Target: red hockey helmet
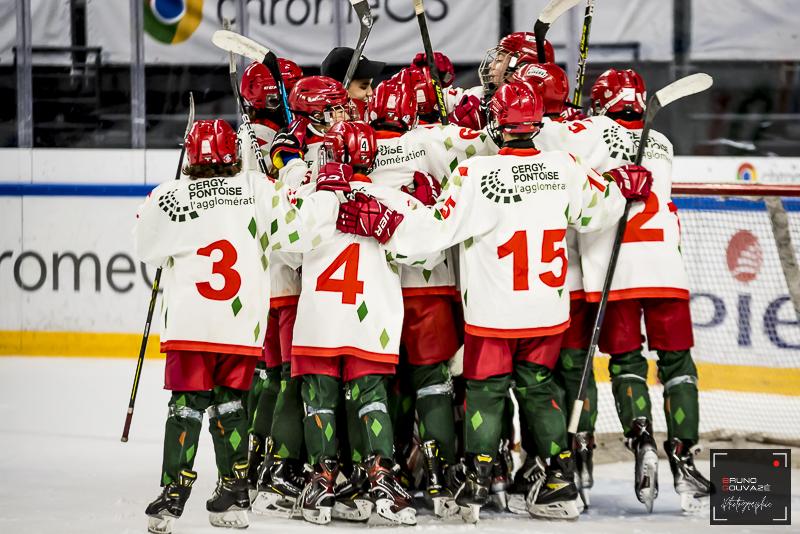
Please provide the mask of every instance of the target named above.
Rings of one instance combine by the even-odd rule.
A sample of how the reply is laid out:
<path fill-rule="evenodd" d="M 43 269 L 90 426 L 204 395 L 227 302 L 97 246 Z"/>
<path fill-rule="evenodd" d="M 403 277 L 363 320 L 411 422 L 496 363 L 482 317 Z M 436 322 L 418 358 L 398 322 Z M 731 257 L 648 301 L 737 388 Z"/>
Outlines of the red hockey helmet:
<path fill-rule="evenodd" d="M 377 144 L 373 128 L 367 123 L 360 121 L 343 122 L 337 123 L 330 128 L 324 138 L 323 143 L 327 161 L 346 163 L 367 173 L 374 166 L 377 150 Z"/>
<path fill-rule="evenodd" d="M 385 81 L 378 85 L 369 106 L 368 116 L 370 123 L 391 126 L 404 131 L 410 130 L 416 126 L 418 117 L 417 99 L 410 75 L 404 70 L 394 78 Z"/>
<path fill-rule="evenodd" d="M 500 87 L 493 97 L 489 105 L 489 109 L 494 129 L 509 133 L 536 133 L 542 125 L 543 107 L 542 99 L 532 91 L 530 85 L 518 82 L 510 82 Z"/>
<path fill-rule="evenodd" d="M 512 76 L 511 80 L 529 84 L 538 97 L 542 99 L 545 114 L 559 114 L 565 109 L 569 91 L 569 85 L 567 75 L 556 63 L 534 64 L 522 65 Z"/>
<path fill-rule="evenodd" d="M 293 112 L 307 117 L 317 124 L 331 124 L 335 121 L 331 111 L 342 110 L 346 115 L 350 115 L 352 111 L 352 104 L 347 92 L 340 82 L 325 76 L 309 76 L 298 81 L 293 88 L 289 96 L 289 107 Z"/>
<path fill-rule="evenodd" d="M 455 69 L 452 62 L 448 56 L 440 52 L 434 52 L 434 58 L 435 64 L 439 72 L 442 85 L 443 88 L 450 87 L 455 80 Z M 416 55 L 412 61 L 412 66 L 422 69 L 423 73 L 425 74 L 426 78 L 430 79 L 430 74 L 428 66 L 427 57 L 423 51 Z"/>
<path fill-rule="evenodd" d="M 612 68 L 601 74 L 597 79 L 591 89 L 591 102 L 593 113 L 597 115 L 605 115 L 609 113 L 618 113 L 627 111 L 640 115 L 644 113 L 647 98 L 646 87 L 643 79 L 638 73 L 631 69 L 619 70 Z"/>
<path fill-rule="evenodd" d="M 490 94 L 506 81 L 514 71 L 525 64 L 534 63 L 539 63 L 535 35 L 530 32 L 516 32 L 503 37 L 496 47 L 488 51 L 479 69 L 479 74 L 483 87 Z M 551 63 L 555 61 L 554 50 L 551 43 L 545 39 L 545 61 Z"/>
<path fill-rule="evenodd" d="M 275 110 L 280 104 L 280 96 L 274 78 L 265 65 L 258 62 L 253 62 L 246 67 L 243 74 L 240 86 L 241 93 L 248 105 L 255 109 L 266 109 Z M 295 63 L 287 59 L 279 58 L 278 62 L 282 78 L 287 90 L 289 92 L 303 75 L 302 69 Z"/>
<path fill-rule="evenodd" d="M 215 120 L 201 120 L 194 122 L 185 142 L 186 153 L 190 165 L 203 165 L 222 164 L 227 165 L 235 163 L 238 159 L 237 140 L 237 135 L 228 122 L 219 119 Z"/>

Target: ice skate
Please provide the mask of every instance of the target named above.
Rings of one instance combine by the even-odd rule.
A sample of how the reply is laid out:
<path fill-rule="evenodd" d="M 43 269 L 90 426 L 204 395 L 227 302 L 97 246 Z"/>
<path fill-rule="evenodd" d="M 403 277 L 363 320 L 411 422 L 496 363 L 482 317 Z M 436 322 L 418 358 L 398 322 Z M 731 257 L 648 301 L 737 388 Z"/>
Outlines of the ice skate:
<path fill-rule="evenodd" d="M 589 489 L 593 488 L 593 451 L 596 447 L 594 436 L 592 432 L 578 432 L 573 439 L 573 452 L 575 461 L 576 485 L 585 509 L 589 507 L 590 501 Z"/>
<path fill-rule="evenodd" d="M 314 471 L 309 482 L 305 486 L 299 497 L 299 506 L 304 520 L 317 524 L 328 524 L 331 520 L 335 497 L 334 489 L 335 481 L 339 471 L 337 461 L 332 459 L 325 459 L 314 466 Z"/>
<path fill-rule="evenodd" d="M 250 507 L 250 503 L 248 491 L 248 463 L 234 464 L 232 476 L 221 476 L 218 481 L 217 486 L 211 498 L 207 501 L 206 506 L 209 516 L 209 521 L 213 526 L 227 528 L 247 528 L 249 524 L 247 511 Z"/>
<path fill-rule="evenodd" d="M 711 484 L 697 469 L 694 464 L 694 456 L 699 451 L 699 447 L 693 450 L 688 444 L 677 438 L 673 438 L 664 442 L 664 448 L 669 461 L 674 481 L 674 487 L 681 499 L 681 508 L 688 513 L 698 513 L 709 509 Z"/>
<path fill-rule="evenodd" d="M 494 462 L 492 456 L 484 455 L 467 454 L 466 463 L 466 476 L 455 496 L 456 501 L 459 506 L 462 519 L 468 523 L 478 523 L 481 507 L 488 503 L 490 489 L 492 470 Z"/>
<path fill-rule="evenodd" d="M 438 445 L 435 441 L 431 440 L 423 443 L 421 447 L 423 458 L 423 462 L 427 483 L 424 495 L 425 502 L 433 509 L 435 515 L 440 518 L 449 518 L 459 513 L 459 508 L 454 499 L 445 477 L 445 473 L 448 467 L 438 455 Z"/>
<path fill-rule="evenodd" d="M 559 519 L 572 520 L 577 519 L 583 509 L 574 480 L 574 460 L 570 451 L 564 451 L 558 455 L 551 457 L 547 466 L 537 457 L 534 464 L 525 474 L 530 483 L 530 488 L 526 498 L 526 507 L 530 515 L 536 518 L 547 519 Z"/>
<path fill-rule="evenodd" d="M 412 506 L 413 498 L 401 485 L 396 474 L 394 462 L 387 458 L 376 456 L 367 461 L 370 491 L 370 496 L 374 504 L 378 516 L 394 524 L 411 525 L 416 525 L 416 509 Z"/>
<path fill-rule="evenodd" d="M 652 436 L 652 424 L 644 417 L 634 419 L 626 445 L 635 455 L 635 492 L 638 500 L 644 504 L 648 513 L 652 513 L 654 501 L 658 494 L 658 459 L 655 441 Z"/>
<path fill-rule="evenodd" d="M 252 504 L 252 512 L 261 515 L 273 515 L 281 517 L 291 516 L 296 510 L 296 501 L 302 490 L 304 483 L 303 465 L 297 460 L 273 458 L 270 462 L 268 458 L 260 474 L 257 494 Z"/>
<path fill-rule="evenodd" d="M 369 485 L 367 471 L 361 464 L 355 464 L 349 478 L 342 483 L 336 486 L 335 491 L 336 498 L 332 512 L 332 518 L 357 522 L 364 522 L 370 519 L 373 508 L 373 504 L 369 497 Z"/>
<path fill-rule="evenodd" d="M 171 534 L 174 520 L 182 515 L 185 504 L 190 495 L 192 486 L 197 476 L 196 472 L 188 470 L 181 470 L 178 481 L 171 483 L 164 487 L 160 496 L 147 506 L 145 513 L 148 517 L 148 532 L 155 534 Z"/>
<path fill-rule="evenodd" d="M 259 474 L 263 463 L 265 459 L 265 438 L 250 433 L 248 445 L 248 472 L 247 476 L 249 488 L 251 492 L 251 499 L 255 496 L 255 492 L 259 481 Z"/>
<path fill-rule="evenodd" d="M 499 511 L 503 512 L 508 510 L 508 491 L 510 487 L 511 471 L 510 467 L 514 464 L 507 444 L 505 441 L 499 449 L 499 453 L 493 464 L 492 469 L 489 500 L 492 506 Z"/>

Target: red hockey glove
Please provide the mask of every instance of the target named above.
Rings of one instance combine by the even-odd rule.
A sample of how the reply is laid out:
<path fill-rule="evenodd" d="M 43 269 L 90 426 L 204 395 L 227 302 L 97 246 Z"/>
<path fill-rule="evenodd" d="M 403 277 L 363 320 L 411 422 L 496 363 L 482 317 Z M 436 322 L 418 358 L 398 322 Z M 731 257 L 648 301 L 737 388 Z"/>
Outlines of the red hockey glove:
<path fill-rule="evenodd" d="M 615 181 L 624 197 L 631 201 L 636 201 L 645 200 L 650 194 L 653 179 L 650 171 L 642 166 L 629 164 L 612 169 L 604 174 L 606 178 Z"/>
<path fill-rule="evenodd" d="M 435 204 L 438 197 L 441 192 L 441 185 L 430 174 L 417 171 L 415 171 L 413 181 L 413 192 L 406 186 L 401 186 L 401 191 L 412 196 L 427 206 L 431 206 Z"/>
<path fill-rule="evenodd" d="M 379 243 L 384 244 L 389 240 L 403 219 L 402 215 L 382 204 L 376 199 L 359 192 L 355 194 L 355 199 L 340 205 L 339 214 L 336 225 L 337 229 L 342 232 L 367 237 L 374 237 Z"/>
<path fill-rule="evenodd" d="M 303 158 L 307 148 L 305 141 L 307 129 L 309 123 L 308 119 L 302 117 L 294 120 L 287 128 L 283 129 L 277 133 L 272 143 L 270 150 L 270 158 L 275 168 L 280 169 L 284 167 L 291 159 L 299 158 Z"/>
<path fill-rule="evenodd" d="M 560 116 L 566 121 L 574 121 L 583 120 L 589 117 L 584 113 L 582 109 L 578 108 L 571 107 L 567 107 L 561 112 Z"/>
<path fill-rule="evenodd" d="M 353 175 L 353 170 L 350 165 L 336 162 L 329 162 L 322 166 L 319 170 L 316 183 L 316 191 L 323 191 L 341 192 L 346 193 L 352 191 L 349 183 Z"/>
<path fill-rule="evenodd" d="M 480 99 L 473 95 L 464 95 L 459 103 L 455 107 L 453 111 L 449 116 L 451 122 L 460 126 L 476 130 L 480 130 L 486 126 L 487 122 L 485 113 Z"/>

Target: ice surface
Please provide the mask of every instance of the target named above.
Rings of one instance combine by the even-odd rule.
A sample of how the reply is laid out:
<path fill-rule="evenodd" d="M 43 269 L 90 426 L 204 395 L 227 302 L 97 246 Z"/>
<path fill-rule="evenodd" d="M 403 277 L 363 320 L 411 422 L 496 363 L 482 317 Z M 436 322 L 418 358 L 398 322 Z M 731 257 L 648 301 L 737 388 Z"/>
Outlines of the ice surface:
<path fill-rule="evenodd" d="M 163 361 L 145 362 L 129 443 L 119 442 L 135 364 L 134 360 L 77 358 L 9 358 L 0 359 L 0 534 L 97 534 L 146 532 L 145 505 L 158 495 L 163 428 L 168 393 L 162 390 Z M 476 528 L 457 522 L 440 522 L 421 512 L 419 527 L 377 528 L 380 532 L 434 531 L 438 534 L 473 532 L 506 534 L 512 529 L 523 529 L 527 533 L 556 533 L 560 531 L 593 533 L 609 532 L 686 533 L 712 531 L 707 517 L 693 518 L 682 516 L 666 462 L 661 461 L 661 493 L 650 516 L 634 496 L 631 480 L 632 462 L 596 466 L 596 484 L 592 494 L 593 508 L 576 523 L 536 521 L 523 516 L 487 515 Z M 176 523 L 176 533 L 223 533 L 208 524 L 205 502 L 213 490 L 216 476 L 211 439 L 204 431 L 196 462 L 199 477 L 184 516 Z M 341 532 L 366 527 L 338 522 L 323 528 L 295 520 L 252 517 L 249 531 L 288 534 L 315 532 Z M 793 508 L 800 511 L 800 476 L 793 472 Z M 793 527 L 758 527 L 746 531 L 791 532 Z M 708 463 L 700 463 L 701 470 L 708 473 Z"/>

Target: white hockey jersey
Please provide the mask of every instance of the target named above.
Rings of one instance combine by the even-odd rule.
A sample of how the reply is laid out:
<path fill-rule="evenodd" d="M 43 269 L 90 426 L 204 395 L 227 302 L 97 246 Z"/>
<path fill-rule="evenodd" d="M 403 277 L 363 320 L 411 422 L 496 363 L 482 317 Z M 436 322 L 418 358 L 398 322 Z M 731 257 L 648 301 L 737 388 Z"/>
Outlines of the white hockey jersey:
<path fill-rule="evenodd" d="M 616 184 L 608 183 L 593 171 L 579 164 L 568 153 L 504 148 L 498 156 L 473 158 L 459 165 L 449 179 L 437 204 L 430 210 L 413 210 L 407 214 L 386 247 L 395 253 L 410 254 L 427 254 L 459 243 L 462 299 L 468 333 L 487 337 L 520 338 L 556 334 L 565 330 L 569 323 L 569 295 L 565 287 L 568 259 L 565 241 L 567 227 L 571 225 L 582 233 L 607 228 L 617 221 L 624 209 L 624 200 Z M 396 207 L 387 199 L 381 199 L 392 208 Z"/>
<path fill-rule="evenodd" d="M 402 135 L 378 131 L 378 154 L 375 167 L 370 176 L 374 183 L 398 189 L 403 186 L 411 186 L 416 171 L 430 174 L 442 183 L 446 183 L 449 176 L 459 163 L 473 156 L 497 154 L 498 148 L 487 134 L 454 125 L 428 125 L 418 127 Z M 453 263 L 452 259 L 443 262 L 433 269 L 427 269 L 416 266 L 401 266 L 401 281 L 404 296 L 433 295 L 456 295 Z"/>
<path fill-rule="evenodd" d="M 269 152 L 270 148 L 278 129 L 278 125 L 262 119 L 259 123 L 252 122 L 251 125 L 259 143 L 261 153 L 267 166 L 268 172 L 272 172 L 273 166 Z M 237 133 L 242 157 L 242 169 L 247 170 L 259 171 L 256 156 L 252 149 L 249 135 L 244 125 L 241 125 Z"/>
<path fill-rule="evenodd" d="M 667 138 L 652 129 L 642 164 L 654 174 L 652 192 L 646 202 L 636 202 L 631 207 L 609 298 L 613 300 L 649 297 L 689 298 L 688 281 L 680 249 L 680 227 L 676 207 L 671 198 L 673 147 Z M 548 124 L 534 140 L 542 148 L 567 150 L 579 156 L 584 163 L 601 172 L 634 162 L 641 130 L 626 128 L 603 115 L 580 121 Z M 616 231 L 612 228 L 605 232 L 579 237 L 586 300 L 595 302 L 599 301 Z"/>
<path fill-rule="evenodd" d="M 270 290 L 270 252 L 276 250 L 306 251 L 329 237 L 340 206 L 334 194 L 322 191 L 305 199 L 301 208 L 290 204 L 280 183 L 268 180 L 260 173 L 247 171 L 229 178 L 185 179 L 163 183 L 156 188 L 139 208 L 134 235 L 137 256 L 144 262 L 154 266 L 163 266 L 163 284 L 161 350 L 194 350 L 260 356 L 266 331 Z"/>
<path fill-rule="evenodd" d="M 293 336 L 292 354 L 326 357 L 352 355 L 369 360 L 391 363 L 397 363 L 403 318 L 403 303 L 397 262 L 414 262 L 416 258 L 408 257 L 392 258 L 374 239 L 336 232 L 318 247 L 302 256 L 302 284 Z M 415 200 L 401 192 L 367 182 L 355 182 L 350 183 L 353 190 L 392 198 L 402 212 L 408 212 L 409 206 L 422 207 Z M 313 190 L 315 186 L 311 184 L 300 189 L 298 196 Z"/>

